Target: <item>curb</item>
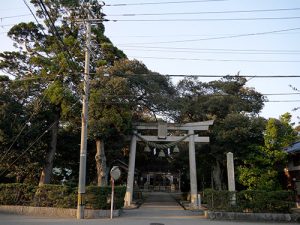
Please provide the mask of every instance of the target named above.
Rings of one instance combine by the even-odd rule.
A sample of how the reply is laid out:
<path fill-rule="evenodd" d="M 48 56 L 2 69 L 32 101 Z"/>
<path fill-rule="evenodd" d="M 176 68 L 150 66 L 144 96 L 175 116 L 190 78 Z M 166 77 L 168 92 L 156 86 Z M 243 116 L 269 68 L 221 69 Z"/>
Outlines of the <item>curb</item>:
<path fill-rule="evenodd" d="M 57 217 L 62 218 L 76 218 L 77 214 L 77 209 L 63 208 L 42 207 L 22 206 L 1 205 L 0 208 L 0 212 L 4 213 L 13 214 L 25 215 L 34 216 Z M 84 218 L 87 219 L 108 218 L 110 217 L 110 210 L 99 210 L 85 209 L 84 212 Z M 120 210 L 114 210 L 113 212 L 113 216 L 115 217 L 119 217 L 120 215 Z"/>
<path fill-rule="evenodd" d="M 273 213 L 248 213 L 228 212 L 219 212 L 207 211 L 207 218 L 213 220 L 229 220 L 250 221 L 264 221 L 289 222 L 299 222 L 300 220 L 300 215 L 298 214 L 293 214 Z"/>

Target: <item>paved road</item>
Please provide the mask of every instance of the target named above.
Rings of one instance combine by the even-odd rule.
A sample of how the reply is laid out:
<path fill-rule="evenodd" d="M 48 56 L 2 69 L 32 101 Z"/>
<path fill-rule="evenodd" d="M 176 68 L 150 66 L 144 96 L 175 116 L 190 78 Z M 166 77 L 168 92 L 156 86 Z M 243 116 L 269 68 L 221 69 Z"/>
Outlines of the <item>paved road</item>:
<path fill-rule="evenodd" d="M 169 194 L 152 192 L 149 195 L 145 203 L 138 209 L 125 210 L 121 217 L 111 219 L 89 219 L 85 220 L 67 219 L 61 219 L 53 218 L 21 216 L 4 214 L 0 214 L 0 225 L 264 225 L 273 224 L 275 223 L 255 222 L 246 222 L 224 221 L 210 221 L 190 211 L 183 210 L 174 200 Z M 293 223 L 277 223 L 280 225 L 290 225 Z"/>

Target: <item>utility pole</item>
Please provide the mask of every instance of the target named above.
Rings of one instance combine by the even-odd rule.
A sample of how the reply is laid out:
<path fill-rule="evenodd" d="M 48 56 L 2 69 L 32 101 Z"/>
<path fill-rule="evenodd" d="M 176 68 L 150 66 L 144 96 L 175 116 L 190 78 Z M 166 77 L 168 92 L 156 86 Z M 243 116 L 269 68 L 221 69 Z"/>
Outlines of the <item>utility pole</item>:
<path fill-rule="evenodd" d="M 77 215 L 77 219 L 84 219 L 85 194 L 86 190 L 86 169 L 87 147 L 87 132 L 88 114 L 88 110 L 89 88 L 89 74 L 90 66 L 89 68 L 90 62 L 90 53 L 91 31 L 91 25 L 90 14 L 88 11 L 88 18 L 85 22 L 86 26 L 86 40 L 85 59 L 84 78 L 83 83 L 84 81 L 84 87 L 82 111 L 82 121 L 81 136 L 80 159 L 79 179 L 78 190 L 78 194 Z"/>

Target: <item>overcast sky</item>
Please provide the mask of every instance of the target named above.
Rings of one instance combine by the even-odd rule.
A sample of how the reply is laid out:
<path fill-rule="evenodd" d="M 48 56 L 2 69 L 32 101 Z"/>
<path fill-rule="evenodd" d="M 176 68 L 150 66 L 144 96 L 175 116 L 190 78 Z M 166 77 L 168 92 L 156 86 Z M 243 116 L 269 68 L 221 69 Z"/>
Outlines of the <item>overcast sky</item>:
<path fill-rule="evenodd" d="M 290 112 L 293 116 L 293 121 L 298 122 L 299 111 L 293 112 L 293 108 L 300 107 L 300 95 L 292 89 L 290 85 L 300 89 L 300 78 L 275 78 L 274 75 L 300 75 L 300 1 L 292 0 L 192 0 L 123 0 L 107 0 L 103 10 L 110 21 L 105 22 L 106 34 L 116 46 L 123 50 L 130 59 L 136 59 L 143 62 L 150 70 L 165 74 L 208 75 L 233 75 L 239 73 L 243 75 L 253 75 L 258 77 L 249 78 L 247 85 L 266 95 L 270 102 L 266 103 L 261 115 L 267 118 L 272 117 L 277 118 L 285 112 Z M 0 6 L 0 51 L 12 50 L 12 44 L 6 36 L 6 33 L 12 25 L 22 21 L 33 21 L 33 18 L 22 0 L 12 0 L 6 1 L 2 0 Z M 200 77 L 199 80 L 207 81 L 219 78 L 206 78 Z M 273 78 L 259 78 L 259 76 L 270 76 Z"/>

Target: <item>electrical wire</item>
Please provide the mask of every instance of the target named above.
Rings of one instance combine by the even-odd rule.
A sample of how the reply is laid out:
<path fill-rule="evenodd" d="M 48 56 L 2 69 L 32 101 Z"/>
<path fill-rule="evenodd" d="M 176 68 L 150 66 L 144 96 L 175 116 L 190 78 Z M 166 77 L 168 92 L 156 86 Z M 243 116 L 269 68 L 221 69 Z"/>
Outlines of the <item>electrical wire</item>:
<path fill-rule="evenodd" d="M 159 2 L 153 2 L 135 3 L 128 3 L 110 4 L 105 4 L 104 6 L 136 6 L 153 5 L 171 4 L 181 4 L 194 3 L 209 2 L 213 2 L 228 1 L 226 0 L 191 0 L 187 1 L 177 1 Z"/>
<path fill-rule="evenodd" d="M 178 34 L 160 35 L 162 34 L 156 35 L 108 35 L 112 38 L 160 38 L 173 37 L 171 38 L 178 37 L 204 37 L 219 36 L 238 35 L 235 33 L 220 33 L 208 34 L 210 33 L 204 34 L 188 34 L 184 33 L 186 34 Z M 281 33 L 276 33 L 276 35 L 299 35 L 300 33 L 300 32 L 285 33 L 283 32 Z"/>
<path fill-rule="evenodd" d="M 148 42 L 138 43 L 131 43 L 119 44 L 123 46 L 130 45 L 135 45 L 154 44 L 159 44 L 178 43 L 192 42 L 203 41 L 212 40 L 229 39 L 233 38 L 244 37 L 253 36 L 270 34 L 283 32 L 300 30 L 300 27 L 297 27 L 293 28 L 283 29 L 270 31 L 260 32 L 250 33 L 234 35 L 225 36 L 208 38 L 192 39 L 181 40 L 169 41 Z"/>
<path fill-rule="evenodd" d="M 207 51 L 224 51 L 229 52 L 227 51 L 234 52 L 258 52 L 277 53 L 300 53 L 300 50 L 292 49 L 293 50 L 289 49 L 239 49 L 221 48 L 196 48 L 178 47 L 166 47 L 148 46 L 136 46 L 132 45 L 134 46 L 126 46 L 129 47 L 137 48 L 152 49 L 157 49 L 176 50 L 188 50 Z"/>
<path fill-rule="evenodd" d="M 26 127 L 27 125 L 32 119 L 35 114 L 33 111 L 29 118 L 24 124 L 19 132 L 13 140 L 12 144 L 9 147 L 6 151 L 2 156 L 0 160 L 1 161 L 5 160 L 4 159 L 11 150 L 14 145 Z M 39 25 L 40 25 L 37 19 L 29 6 L 25 0 L 23 0 L 24 3 L 31 13 Z M 37 105 L 39 108 L 45 99 L 47 95 L 43 95 L 42 99 L 37 103 Z M 55 79 L 51 82 L 54 83 L 58 78 L 58 76 L 55 76 Z M 62 67 L 58 72 L 57 74 L 60 74 L 63 69 Z M 42 31 L 44 35 L 47 35 L 43 32 L 45 31 Z M 75 48 L 75 47 L 76 46 L 72 47 Z"/>
<path fill-rule="evenodd" d="M 41 27 L 42 27 L 42 26 L 33 12 L 30 7 L 27 3 L 26 0 L 23 0 L 23 1 L 27 8 L 30 12 L 32 16 L 33 16 L 37 24 Z M 43 29 L 41 29 L 42 33 L 46 36 L 46 35 Z M 47 55 L 48 57 L 48 53 L 46 53 Z"/>
<path fill-rule="evenodd" d="M 110 18 L 106 19 L 109 21 L 116 22 L 191 22 L 195 21 L 200 22 L 208 22 L 223 21 L 221 22 L 230 21 L 248 21 L 267 20 L 291 20 L 300 19 L 300 17 L 298 16 L 292 16 L 290 17 L 264 17 L 244 18 L 189 18 L 185 19 L 185 18 L 180 19 L 174 18 L 176 19 L 118 19 Z"/>
<path fill-rule="evenodd" d="M 265 102 L 279 103 L 287 103 L 296 102 L 300 102 L 300 100 L 270 100 L 272 101 L 267 101 Z"/>
<path fill-rule="evenodd" d="M 143 56 L 130 56 L 133 58 L 153 59 L 155 59 L 162 60 L 160 59 L 167 60 L 173 60 L 192 61 L 197 61 L 216 62 L 240 62 L 259 63 L 299 63 L 300 61 L 300 60 L 259 60 L 241 59 L 216 59 L 202 58 L 204 59 L 196 58 L 189 58 L 177 57 L 179 58 L 171 57 L 161 57 Z"/>
<path fill-rule="evenodd" d="M 228 76 L 231 77 L 235 77 L 235 75 L 228 75 L 206 74 L 130 74 L 130 77 L 137 76 L 157 76 L 176 77 L 189 77 L 216 78 L 223 78 Z M 299 75 L 295 74 L 291 75 L 291 74 L 282 75 L 276 74 L 278 75 L 250 75 L 242 74 L 244 75 L 240 75 L 240 77 L 251 78 L 261 78 L 265 79 L 271 78 L 269 79 L 278 78 L 300 78 L 300 73 Z M 24 79 L 14 80 L 14 82 L 19 82 L 31 80 L 45 80 L 45 78 L 26 78 Z M 11 82 L 9 81 L 0 81 L 0 83 Z M 79 72 L 75 74 L 81 75 L 83 72 Z M 124 74 L 120 74 L 120 76 L 129 76 L 125 74 Z M 98 74 L 92 72 L 89 74 Z"/>
<path fill-rule="evenodd" d="M 229 74 L 225 75 L 201 74 L 166 74 L 160 76 L 175 77 L 191 77 L 213 78 L 219 78 L 230 77 L 234 77 L 236 76 L 227 75 Z M 269 79 L 278 78 L 300 78 L 300 75 L 240 75 L 240 77 L 251 78 L 271 78 Z M 131 76 L 159 76 L 161 75 L 147 74 L 131 74 Z"/>
<path fill-rule="evenodd" d="M 248 13 L 267 12 L 271 12 L 290 11 L 296 11 L 300 10 L 300 8 L 280 8 L 278 9 L 262 9 L 244 10 L 240 10 L 220 11 L 210 11 L 190 12 L 178 12 L 158 13 L 136 13 L 116 14 L 108 14 L 105 16 L 122 16 L 126 17 L 139 16 L 159 16 L 178 15 L 191 15 L 210 14 L 224 14 L 243 13 Z"/>
<path fill-rule="evenodd" d="M 250 78 L 268 78 L 272 79 L 275 78 L 300 78 L 300 75 L 240 75 L 241 77 Z M 163 76 L 176 77 L 198 77 L 215 78 L 223 78 L 229 76 L 227 75 L 209 75 L 201 74 L 203 75 L 195 74 L 188 75 L 186 74 L 167 74 Z M 230 77 L 234 77 L 236 76 L 232 76 Z"/>
<path fill-rule="evenodd" d="M 241 52 L 223 51 L 219 51 L 221 52 L 215 51 L 208 51 L 190 50 L 168 50 L 152 49 L 148 49 L 130 48 L 125 48 L 127 47 L 121 49 L 124 51 L 124 50 L 131 51 L 152 52 L 158 52 L 177 53 L 175 52 L 184 53 L 188 53 L 207 54 L 225 54 L 244 55 L 299 55 L 300 53 L 300 52 L 289 53 L 285 52 L 271 53 L 273 52 Z"/>
<path fill-rule="evenodd" d="M 31 16 L 31 14 L 23 14 L 19 15 L 9 16 L 4 17 L 0 17 L 0 19 L 1 21 L 5 19 L 16 18 L 20 17 L 24 17 Z"/>
<path fill-rule="evenodd" d="M 43 133 L 30 144 L 28 148 L 13 161 L 8 167 L 9 168 L 7 168 L 3 171 L 2 172 L 0 175 L 0 177 L 12 166 L 24 155 L 25 155 L 25 153 L 29 151 L 33 145 L 34 146 L 48 131 L 57 123 L 55 122 L 51 124 Z"/>
<path fill-rule="evenodd" d="M 64 43 L 63 40 L 59 34 L 59 33 L 47 9 L 44 4 L 43 0 L 39 0 L 39 4 L 46 18 L 47 16 L 49 20 L 51 25 L 50 27 L 51 27 L 53 33 L 61 44 L 61 49 L 62 47 L 63 52 L 65 52 L 71 60 L 73 62 L 74 62 L 72 54 L 70 52 Z M 69 62 L 68 60 L 67 62 L 71 69 L 72 67 L 73 66 L 69 64 Z"/>
<path fill-rule="evenodd" d="M 42 0 L 40 0 L 40 4 L 39 4 L 46 18 L 47 16 L 52 26 L 51 29 L 54 29 L 54 34 L 59 40 L 61 42 L 63 46 L 63 50 L 67 52 L 72 60 L 73 60 L 73 58 L 70 53 L 68 49 L 66 47 L 63 41 L 59 35 L 57 30 L 52 19 L 51 18 Z M 24 125 L 21 130 L 16 137 L 15 137 L 13 142 L 3 156 L 2 156 L 0 161 L 3 161 L 4 159 L 10 151 L 13 146 L 16 142 L 22 133 L 26 126 L 28 122 L 30 122 L 32 118 L 34 115 L 34 113 L 32 113 L 29 119 Z M 10 165 L 9 167 L 12 165 L 23 155 L 43 136 L 54 124 L 52 124 L 33 144 L 29 146 L 27 150 Z M 37 19 L 29 6 L 25 0 L 23 0 L 23 1 L 34 17 L 37 23 L 39 24 L 38 20 Z M 42 105 L 41 104 L 45 98 L 45 94 L 38 104 L 38 105 Z M 56 76 L 53 82 L 57 79 L 58 76 Z M 61 73 L 59 72 L 63 69 L 62 67 L 58 73 L 59 74 Z M 6 169 L 0 176 L 7 171 Z M 44 32 L 43 30 L 44 35 L 46 35 Z M 72 47 L 75 48 L 76 46 Z M 89 51 L 91 51 L 90 48 Z"/>

